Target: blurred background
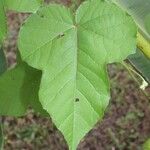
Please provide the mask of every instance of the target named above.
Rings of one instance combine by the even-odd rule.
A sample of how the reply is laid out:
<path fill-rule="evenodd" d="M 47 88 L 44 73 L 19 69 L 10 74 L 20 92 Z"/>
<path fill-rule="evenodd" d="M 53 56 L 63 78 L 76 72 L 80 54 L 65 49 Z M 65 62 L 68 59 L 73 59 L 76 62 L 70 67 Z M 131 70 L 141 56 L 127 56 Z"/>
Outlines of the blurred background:
<path fill-rule="evenodd" d="M 150 136 L 150 99 L 147 94 L 150 93 L 150 87 L 147 87 L 144 92 L 140 90 L 139 85 L 132 77 L 124 67 L 120 64 L 112 64 L 108 66 L 108 70 L 110 79 L 111 89 L 111 98 L 110 103 L 107 109 L 103 120 L 97 123 L 93 129 L 88 133 L 78 146 L 78 150 L 141 150 L 143 144 Z M 2 117 L 2 121 L 4 126 L 4 140 L 5 138 L 4 150 L 68 150 L 67 145 L 61 133 L 57 129 L 50 119 L 51 118 L 45 118 L 35 113 L 30 107 L 24 117 L 17 118 L 9 117 Z M 24 20 L 29 16 L 29 14 L 25 14 L 10 12 L 7 13 L 9 31 L 8 33 L 8 37 L 5 41 L 4 47 L 8 62 L 8 67 L 13 67 L 16 62 L 16 56 L 17 46 L 16 42 L 18 34 L 19 29 Z M 46 3 L 53 2 L 62 3 L 69 6 L 70 0 L 47 0 Z M 137 76 L 137 80 L 141 81 Z"/>

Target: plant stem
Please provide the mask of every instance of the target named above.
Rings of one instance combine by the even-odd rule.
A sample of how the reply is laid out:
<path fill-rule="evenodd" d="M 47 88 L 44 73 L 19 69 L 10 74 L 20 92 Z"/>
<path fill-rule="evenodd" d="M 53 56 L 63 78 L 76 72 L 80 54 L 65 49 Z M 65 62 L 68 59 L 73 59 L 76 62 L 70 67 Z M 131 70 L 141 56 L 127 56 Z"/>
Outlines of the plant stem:
<path fill-rule="evenodd" d="M 130 75 L 133 79 L 138 85 L 140 88 L 141 84 L 137 78 L 135 76 L 136 75 L 141 78 L 143 81 L 143 77 L 140 75 L 134 70 L 132 70 L 134 69 L 130 67 L 127 63 L 123 61 L 122 64 L 127 70 Z M 142 92 L 146 97 L 146 99 L 147 97 L 150 102 L 150 97 L 144 90 L 140 89 L 141 92 L 142 90 Z M 134 75 L 134 74 L 135 74 L 135 75 Z"/>
<path fill-rule="evenodd" d="M 137 45 L 140 50 L 143 51 L 143 52 L 146 56 L 150 58 L 150 45 L 149 41 L 148 41 L 142 36 L 143 35 L 138 32 L 137 37 Z"/>

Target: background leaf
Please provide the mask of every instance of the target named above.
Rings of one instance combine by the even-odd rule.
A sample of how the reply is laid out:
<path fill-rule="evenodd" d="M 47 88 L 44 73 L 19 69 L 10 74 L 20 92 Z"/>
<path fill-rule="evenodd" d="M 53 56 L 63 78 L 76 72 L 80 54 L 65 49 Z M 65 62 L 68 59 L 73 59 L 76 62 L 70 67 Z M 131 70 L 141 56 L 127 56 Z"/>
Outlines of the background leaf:
<path fill-rule="evenodd" d="M 6 18 L 4 9 L 4 5 L 3 0 L 0 0 L 0 48 L 2 44 L 2 42 L 5 36 L 7 31 Z"/>
<path fill-rule="evenodd" d="M 10 10 L 14 10 L 20 12 L 36 12 L 36 11 L 41 5 L 43 1 L 44 0 L 5 0 L 5 2 L 6 8 Z"/>
<path fill-rule="evenodd" d="M 4 53 L 2 49 L 2 44 L 3 40 L 6 35 L 7 29 L 6 22 L 6 18 L 4 9 L 4 5 L 3 0 L 1 0 L 0 3 L 0 74 L 1 74 L 5 71 L 7 66 L 5 57 Z"/>
<path fill-rule="evenodd" d="M 143 148 L 143 150 L 150 150 L 150 139 L 149 139 L 144 143 Z"/>
<path fill-rule="evenodd" d="M 150 8 L 149 10 L 150 6 L 150 1 L 148 0 L 111 0 L 113 1 L 120 5 L 120 6 L 126 10 L 127 10 L 128 13 L 132 15 L 133 19 L 134 18 L 140 29 L 149 40 L 150 40 Z"/>
<path fill-rule="evenodd" d="M 0 76 L 5 70 L 6 72 L 7 66 L 5 55 L 2 49 L 0 47 Z"/>
<path fill-rule="evenodd" d="M 0 124 L 0 150 L 3 150 L 3 133 L 1 123 Z"/>
<path fill-rule="evenodd" d="M 136 27 L 129 15 L 128 15 L 113 4 L 105 1 L 95 0 L 91 0 L 83 3 L 76 12 L 75 17 L 70 10 L 62 6 L 56 5 L 52 5 L 42 8 L 35 14 L 30 17 L 21 29 L 19 37 L 19 47 L 23 60 L 33 67 L 43 71 L 39 94 L 40 100 L 44 108 L 48 111 L 57 127 L 62 131 L 69 145 L 70 149 L 75 150 L 77 145 L 82 137 L 93 127 L 97 121 L 103 117 L 104 111 L 108 104 L 110 95 L 109 94 L 109 86 L 106 69 L 106 64 L 116 61 L 117 62 L 121 61 L 134 51 L 136 46 Z"/>
<path fill-rule="evenodd" d="M 29 106 L 32 106 L 35 110 L 36 111 L 41 113 L 45 115 L 46 113 L 42 108 L 42 107 L 38 99 L 38 93 L 41 76 L 41 71 L 39 71 L 30 67 L 25 63 L 24 63 L 17 65 L 15 68 L 6 72 L 2 75 L 0 77 L 0 86 L 1 84 L 0 91 L 0 115 L 11 116 L 23 116 Z"/>
<path fill-rule="evenodd" d="M 132 15 L 132 16 L 135 20 L 139 27 L 140 31 L 140 33 L 143 35 L 138 34 L 138 43 L 139 43 L 143 46 L 138 45 L 137 53 L 128 57 L 128 58 L 130 62 L 143 77 L 149 82 L 150 82 L 150 71 L 149 73 L 150 67 L 150 8 L 150 1 L 148 0 L 112 0 L 115 2 L 125 9 L 128 13 Z M 143 53 L 139 51 L 139 49 L 145 53 L 143 55 Z M 148 56 L 149 58 L 145 57 Z"/>
<path fill-rule="evenodd" d="M 128 59 L 130 62 L 142 76 L 150 83 L 150 59 L 145 56 L 138 48 L 136 54 L 132 55 L 129 56 Z"/>

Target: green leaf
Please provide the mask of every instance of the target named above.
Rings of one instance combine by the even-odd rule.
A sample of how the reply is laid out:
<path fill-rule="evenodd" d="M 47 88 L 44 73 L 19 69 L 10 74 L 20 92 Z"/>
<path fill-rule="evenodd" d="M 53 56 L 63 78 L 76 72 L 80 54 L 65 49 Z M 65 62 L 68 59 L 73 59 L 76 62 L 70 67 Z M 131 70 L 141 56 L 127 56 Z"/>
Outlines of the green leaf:
<path fill-rule="evenodd" d="M 0 124 L 0 150 L 3 150 L 3 133 L 1 123 Z"/>
<path fill-rule="evenodd" d="M 120 6 L 126 10 L 127 10 L 127 12 L 133 16 L 136 22 L 141 30 L 149 39 L 150 41 L 150 1 L 148 0 L 111 0 L 113 1 L 120 5 Z"/>
<path fill-rule="evenodd" d="M 150 59 L 145 56 L 138 48 L 136 54 L 130 55 L 128 58 L 128 59 L 130 62 L 136 69 L 144 78 L 145 79 L 150 83 Z"/>
<path fill-rule="evenodd" d="M 139 32 L 137 36 L 137 46 L 140 50 L 144 52 L 144 54 L 150 58 L 150 8 L 150 1 L 144 0 L 112 0 L 124 9 L 130 14 L 131 14 L 139 28 Z"/>
<path fill-rule="evenodd" d="M 43 1 L 44 0 L 5 0 L 5 4 L 7 9 L 12 10 L 14 10 L 20 12 L 29 12 L 33 13 L 31 12 L 36 12 L 37 10 L 41 5 Z"/>
<path fill-rule="evenodd" d="M 7 67 L 6 62 L 6 61 L 4 53 L 1 47 L 2 45 L 2 41 L 3 43 L 4 38 L 6 35 L 7 30 L 6 19 L 4 8 L 4 5 L 3 0 L 0 0 L 0 74 L 2 74 L 6 69 L 6 65 Z"/>
<path fill-rule="evenodd" d="M 0 48 L 2 43 L 2 42 L 5 36 L 7 31 L 6 18 L 4 8 L 3 0 L 0 0 Z"/>
<path fill-rule="evenodd" d="M 41 71 L 39 71 L 30 67 L 25 63 L 22 63 L 18 65 L 13 69 L 6 72 L 0 76 L 0 86 L 1 84 L 0 91 L 0 115 L 11 116 L 20 116 L 24 115 L 29 105 L 36 109 L 34 110 L 43 114 L 46 114 L 41 105 L 38 99 L 38 93 L 41 76 Z"/>
<path fill-rule="evenodd" d="M 136 45 L 136 27 L 129 15 L 128 15 L 113 4 L 102 0 L 91 0 L 83 3 L 76 12 L 75 15 L 71 13 L 70 9 L 57 5 L 51 5 L 39 9 L 36 14 L 34 14 L 29 18 L 20 31 L 19 40 L 19 47 L 23 60 L 33 67 L 42 70 L 43 73 L 39 93 L 39 98 L 44 108 L 48 111 L 57 127 L 64 135 L 69 145 L 70 150 L 75 150 L 80 140 L 95 124 L 99 120 L 103 117 L 104 111 L 108 104 L 110 95 L 108 79 L 106 69 L 106 64 L 108 63 L 121 61 L 129 55 L 129 54 L 134 53 Z"/>
<path fill-rule="evenodd" d="M 150 139 L 149 139 L 144 143 L 143 148 L 143 150 L 150 150 Z"/>
<path fill-rule="evenodd" d="M 136 54 L 130 56 L 129 59 L 129 60 L 131 63 L 140 74 L 149 82 L 150 82 L 150 71 L 149 73 L 150 68 L 150 8 L 150 1 L 144 0 L 112 0 L 114 1 L 126 10 L 127 10 L 127 12 L 133 16 L 135 20 L 139 27 L 140 31 L 141 34 L 138 34 L 137 43 L 138 43 L 137 45 L 140 50 L 144 52 L 144 54 L 138 50 Z M 149 58 L 147 58 L 148 56 Z"/>
<path fill-rule="evenodd" d="M 5 55 L 2 49 L 0 47 L 0 75 L 7 69 L 7 65 Z"/>
<path fill-rule="evenodd" d="M 144 20 L 145 28 L 146 30 L 149 34 L 150 36 L 150 12 L 149 10 L 149 14 L 147 14 Z M 150 3 L 149 1 L 149 5 L 150 7 Z"/>

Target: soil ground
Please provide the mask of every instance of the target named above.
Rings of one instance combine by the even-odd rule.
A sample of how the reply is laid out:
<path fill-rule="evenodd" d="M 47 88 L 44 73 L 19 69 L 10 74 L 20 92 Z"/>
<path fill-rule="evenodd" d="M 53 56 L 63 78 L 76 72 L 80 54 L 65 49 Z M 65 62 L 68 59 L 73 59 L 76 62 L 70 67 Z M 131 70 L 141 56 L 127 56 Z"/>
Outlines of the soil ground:
<path fill-rule="evenodd" d="M 149 100 L 143 93 L 139 88 L 139 86 L 132 78 L 126 70 L 121 64 L 110 64 L 108 68 L 110 78 L 111 88 L 111 98 L 110 103 L 107 109 L 103 120 L 97 123 L 93 129 L 87 134 L 78 146 L 78 150 L 142 150 L 142 145 L 146 139 L 150 138 L 150 105 Z M 5 141 L 4 150 L 68 150 L 66 143 L 61 133 L 57 129 L 50 119 L 39 116 L 39 114 L 34 113 L 32 109 L 29 109 L 24 117 L 17 118 L 11 117 L 3 117 L 4 133 L 5 137 Z M 9 32 L 8 37 L 5 43 L 5 49 L 8 60 L 9 67 L 16 63 L 15 53 L 17 49 L 16 42 L 17 37 L 19 28 L 21 24 L 25 19 L 29 15 L 25 14 L 17 14 L 13 12 L 8 12 L 8 20 Z M 150 93 L 150 88 L 146 88 L 145 92 Z M 65 4 L 68 2 L 64 0 Z"/>

